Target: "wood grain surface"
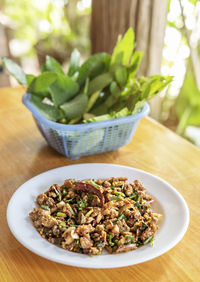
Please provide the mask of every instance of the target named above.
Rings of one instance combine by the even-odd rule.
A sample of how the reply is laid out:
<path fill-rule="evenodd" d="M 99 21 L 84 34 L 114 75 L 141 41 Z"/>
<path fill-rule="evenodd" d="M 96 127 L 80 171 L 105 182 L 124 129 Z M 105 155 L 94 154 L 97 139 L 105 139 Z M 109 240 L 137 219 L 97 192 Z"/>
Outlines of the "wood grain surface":
<path fill-rule="evenodd" d="M 199 224 L 200 216 L 199 208 L 200 196 L 200 150 L 188 142 L 149 118 L 142 120 L 131 143 L 114 152 L 110 152 L 99 155 L 89 156 L 73 161 L 62 156 L 48 146 L 36 127 L 30 113 L 21 102 L 21 98 L 24 88 L 6 88 L 0 90 L 0 176 L 0 194 L 0 281 L 35 281 L 142 281 L 200 281 L 200 249 L 199 245 L 200 233 Z M 13 193 L 19 186 L 30 178 L 44 171 L 61 166 L 89 162 L 115 163 L 142 169 L 161 177 L 174 186 L 183 195 L 190 209 L 190 224 L 186 234 L 179 244 L 165 254 L 153 260 L 137 265 L 123 268 L 102 270 L 86 269 L 67 266 L 49 261 L 34 254 L 22 246 L 13 236 L 9 230 L 6 220 L 6 210 L 9 200 Z"/>

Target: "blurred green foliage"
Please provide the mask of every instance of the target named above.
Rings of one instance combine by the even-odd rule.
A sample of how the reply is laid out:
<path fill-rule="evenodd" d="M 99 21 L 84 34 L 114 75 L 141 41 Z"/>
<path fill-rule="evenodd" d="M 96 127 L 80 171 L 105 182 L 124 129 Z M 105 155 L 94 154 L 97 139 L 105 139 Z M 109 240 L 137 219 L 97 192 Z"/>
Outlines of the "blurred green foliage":
<path fill-rule="evenodd" d="M 14 27 L 14 37 L 21 40 L 26 40 L 30 47 L 23 56 L 32 55 L 38 53 L 42 56 L 48 52 L 53 55 L 61 62 L 68 56 L 70 55 L 73 48 L 76 47 L 80 50 L 82 54 L 88 53 L 90 48 L 89 31 L 89 24 L 90 18 L 89 16 L 91 8 L 79 9 L 77 7 L 83 0 L 8 0 L 4 0 L 3 9 L 3 13 L 10 18 Z"/>

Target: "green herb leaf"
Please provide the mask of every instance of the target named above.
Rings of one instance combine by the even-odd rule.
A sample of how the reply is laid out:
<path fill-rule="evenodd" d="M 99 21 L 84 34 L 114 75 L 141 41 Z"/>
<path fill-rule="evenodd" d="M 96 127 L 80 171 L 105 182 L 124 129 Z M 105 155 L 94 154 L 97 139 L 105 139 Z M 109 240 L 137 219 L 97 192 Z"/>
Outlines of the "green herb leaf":
<path fill-rule="evenodd" d="M 96 184 L 94 180 L 89 180 L 88 183 L 89 184 L 93 186 L 98 189 L 100 189 L 100 185 Z"/>
<path fill-rule="evenodd" d="M 61 221 L 59 225 L 64 228 L 66 227 L 66 223 L 63 221 Z"/>
<path fill-rule="evenodd" d="M 124 198 L 125 196 L 125 194 L 121 192 L 116 191 L 116 192 L 113 193 L 117 196 L 120 196 Z"/>
<path fill-rule="evenodd" d="M 83 85 L 87 77 L 91 79 L 106 71 L 108 68 L 110 61 L 111 57 L 109 54 L 105 53 L 97 53 L 89 58 L 89 59 L 85 61 L 79 69 L 79 75 L 77 80 L 81 87 Z"/>
<path fill-rule="evenodd" d="M 76 242 L 80 249 L 81 248 L 82 250 L 82 247 L 80 243 L 80 240 L 78 239 L 76 239 Z"/>
<path fill-rule="evenodd" d="M 62 192 L 64 196 L 67 194 L 67 191 L 64 187 L 62 191 Z"/>
<path fill-rule="evenodd" d="M 81 210 L 85 208 L 86 206 L 87 208 L 87 202 L 84 200 L 80 200 L 77 205 L 78 205 L 78 210 Z"/>
<path fill-rule="evenodd" d="M 124 219 L 126 221 L 127 220 L 126 216 L 125 216 L 122 214 L 120 214 L 118 218 L 118 220 L 120 220 Z"/>
<path fill-rule="evenodd" d="M 115 70 L 115 78 L 118 84 L 122 87 L 126 84 L 128 76 L 127 69 L 127 68 L 122 66 L 118 66 Z"/>
<path fill-rule="evenodd" d="M 124 237 L 129 239 L 129 243 L 128 241 L 127 244 L 132 243 L 132 244 L 135 243 L 133 239 L 133 236 L 128 235 L 124 235 L 126 236 Z"/>
<path fill-rule="evenodd" d="M 24 72 L 20 66 L 10 59 L 5 57 L 3 57 L 2 60 L 3 67 L 4 65 L 12 76 L 13 75 L 18 82 L 22 85 L 23 85 L 27 86 L 28 84 L 26 78 L 26 76 Z"/>
<path fill-rule="evenodd" d="M 56 121 L 62 118 L 63 117 L 63 113 L 58 109 L 55 107 L 42 102 L 41 98 L 37 96 L 33 95 L 31 97 L 31 101 L 45 117 L 50 120 L 55 121 Z"/>
<path fill-rule="evenodd" d="M 121 96 L 121 91 L 118 85 L 114 80 L 110 85 L 110 91 L 113 97 L 117 98 Z"/>
<path fill-rule="evenodd" d="M 75 98 L 68 102 L 60 106 L 60 107 L 63 111 L 66 117 L 71 120 L 79 117 L 83 115 L 87 108 L 88 100 L 88 96 L 87 96 L 84 94 L 79 94 L 79 95 L 75 97 Z"/>
<path fill-rule="evenodd" d="M 29 87 L 28 88 L 27 92 L 33 94 L 38 95 L 44 97 L 48 96 L 49 94 L 49 88 L 48 88 L 57 78 L 57 74 L 54 72 L 45 72 L 40 75 L 34 78 L 31 83 Z"/>
<path fill-rule="evenodd" d="M 90 96 L 88 103 L 88 105 L 86 111 L 87 112 L 89 112 L 97 100 L 100 94 L 100 91 L 98 91 L 96 92 Z"/>
<path fill-rule="evenodd" d="M 72 215 L 76 215 L 75 214 L 72 208 L 69 203 L 65 204 L 67 205 Z"/>
<path fill-rule="evenodd" d="M 73 201 L 72 197 L 71 199 L 65 199 L 65 202 L 72 202 Z"/>
<path fill-rule="evenodd" d="M 130 60 L 130 58 L 134 48 L 134 33 L 132 28 L 129 28 L 123 37 L 119 36 L 118 41 L 115 46 L 112 56 L 111 61 L 111 65 L 128 65 Z"/>
<path fill-rule="evenodd" d="M 154 236 L 151 236 L 143 242 L 144 245 L 149 243 L 153 241 L 154 240 Z"/>
<path fill-rule="evenodd" d="M 114 246 L 115 244 L 116 243 L 112 242 L 113 236 L 109 234 L 107 234 L 108 242 L 108 243 L 110 246 Z"/>
<path fill-rule="evenodd" d="M 64 74 L 64 72 L 60 64 L 52 57 L 48 55 L 46 57 L 46 61 L 44 65 L 42 67 L 42 72 L 53 72 L 61 74 Z"/>
<path fill-rule="evenodd" d="M 97 244 L 97 247 L 102 247 L 104 243 L 103 241 L 99 241 Z"/>
<path fill-rule="evenodd" d="M 78 71 L 80 63 L 80 54 L 78 50 L 76 49 L 75 48 L 71 54 L 69 68 L 68 72 L 68 76 L 72 76 Z"/>
<path fill-rule="evenodd" d="M 111 74 L 112 73 L 106 72 L 108 73 L 104 73 L 97 76 L 92 80 L 90 81 L 88 91 L 88 96 L 90 96 L 94 93 L 103 89 L 112 82 L 113 78 Z"/>
<path fill-rule="evenodd" d="M 136 74 L 139 67 L 142 59 L 143 57 L 143 52 L 140 52 L 136 51 L 132 54 L 134 55 L 132 56 L 130 64 L 127 69 L 129 74 L 129 78 L 130 77 L 136 76 L 134 75 Z"/>
<path fill-rule="evenodd" d="M 60 74 L 58 76 L 57 74 L 57 78 L 48 88 L 48 89 L 51 95 L 52 101 L 53 101 L 55 106 L 58 106 L 70 100 L 71 99 L 78 93 L 79 89 L 79 85 L 74 81 L 70 78 L 64 75 Z"/>
<path fill-rule="evenodd" d="M 26 74 L 26 79 L 28 87 L 34 79 L 35 77 L 35 76 L 31 74 Z"/>
<path fill-rule="evenodd" d="M 131 199 L 133 199 L 137 197 L 138 195 L 137 191 L 136 193 L 135 191 L 132 195 L 131 193 L 131 196 L 128 197 Z"/>

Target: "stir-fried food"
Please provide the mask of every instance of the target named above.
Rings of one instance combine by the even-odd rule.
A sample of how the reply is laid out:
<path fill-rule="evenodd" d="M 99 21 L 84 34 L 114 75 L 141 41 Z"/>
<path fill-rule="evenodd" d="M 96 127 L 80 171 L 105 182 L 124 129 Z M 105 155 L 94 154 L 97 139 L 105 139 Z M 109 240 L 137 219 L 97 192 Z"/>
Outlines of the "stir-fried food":
<path fill-rule="evenodd" d="M 139 180 L 135 180 L 134 183 L 128 183 L 126 177 L 114 177 L 107 179 L 103 179 L 83 181 L 79 181 L 72 179 L 66 180 L 62 186 L 55 184 L 50 187 L 48 191 L 43 194 L 38 195 L 37 202 L 40 207 L 29 213 L 35 227 L 42 237 L 47 239 L 51 243 L 58 245 L 67 250 L 84 254 L 97 255 L 101 254 L 104 248 L 110 253 L 118 253 L 130 251 L 153 241 L 156 232 L 158 228 L 157 224 L 160 214 L 154 213 L 151 208 L 151 204 L 153 200 L 151 196 L 147 194 L 145 188 Z"/>

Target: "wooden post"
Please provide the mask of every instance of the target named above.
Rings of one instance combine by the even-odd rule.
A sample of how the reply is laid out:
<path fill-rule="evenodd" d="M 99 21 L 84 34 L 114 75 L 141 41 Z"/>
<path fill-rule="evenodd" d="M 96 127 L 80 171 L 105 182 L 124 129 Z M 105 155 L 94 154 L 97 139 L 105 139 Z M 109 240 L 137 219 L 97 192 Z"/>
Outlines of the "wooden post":
<path fill-rule="evenodd" d="M 102 52 L 103 51 L 111 53 L 119 34 L 124 34 L 130 26 L 135 30 L 136 49 L 145 53 L 138 74 L 139 76 L 159 74 L 161 65 L 163 44 L 166 22 L 167 4 L 167 0 L 93 0 L 92 5 L 91 30 L 92 53 Z M 151 105 L 151 114 L 155 119 L 159 119 L 161 99 L 159 96 L 152 100 Z"/>
<path fill-rule="evenodd" d="M 7 39 L 6 37 L 5 30 L 4 26 L 0 23 L 0 58 L 9 55 Z M 8 74 L 4 72 L 4 70 L 1 65 L 1 59 L 0 61 L 0 87 L 3 87 L 10 86 L 10 82 Z"/>

